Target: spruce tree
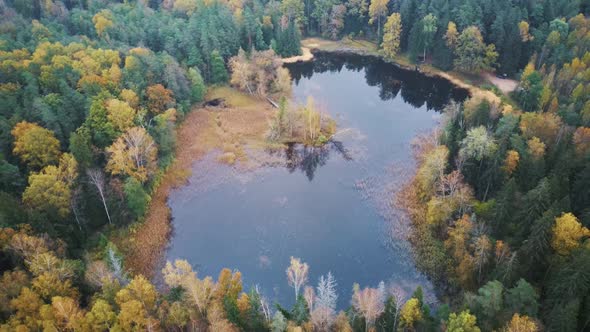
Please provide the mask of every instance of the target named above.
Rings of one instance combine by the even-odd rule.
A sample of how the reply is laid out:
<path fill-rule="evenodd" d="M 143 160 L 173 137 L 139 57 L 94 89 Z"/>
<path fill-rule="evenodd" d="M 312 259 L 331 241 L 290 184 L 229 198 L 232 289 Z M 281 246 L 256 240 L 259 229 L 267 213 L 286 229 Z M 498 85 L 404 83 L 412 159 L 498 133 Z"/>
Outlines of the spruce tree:
<path fill-rule="evenodd" d="M 213 84 L 222 84 L 227 82 L 229 78 L 227 70 L 223 59 L 218 51 L 213 51 L 211 55 L 210 64 L 210 77 L 209 81 Z"/>

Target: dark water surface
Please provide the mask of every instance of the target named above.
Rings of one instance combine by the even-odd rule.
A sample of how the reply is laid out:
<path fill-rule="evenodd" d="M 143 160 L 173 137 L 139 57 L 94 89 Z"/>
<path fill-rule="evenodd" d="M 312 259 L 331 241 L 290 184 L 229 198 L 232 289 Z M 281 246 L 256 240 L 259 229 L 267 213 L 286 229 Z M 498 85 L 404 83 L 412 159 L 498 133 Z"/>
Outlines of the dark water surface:
<path fill-rule="evenodd" d="M 466 92 L 455 88 L 446 80 L 425 77 L 415 72 L 402 70 L 371 57 L 318 54 L 313 63 L 289 65 L 293 81 L 293 95 L 295 100 L 303 104 L 309 95 L 337 121 L 339 132 L 334 142 L 318 150 L 294 145 L 284 153 L 274 153 L 273 158 L 285 161 L 282 166 L 268 166 L 247 174 L 239 173 L 229 167 L 216 164 L 213 157 L 196 164 L 189 184 L 171 193 L 169 203 L 172 209 L 174 232 L 168 252 L 168 259 L 185 258 L 192 264 L 200 277 L 208 275 L 216 277 L 223 266 L 241 271 L 245 288 L 258 285 L 268 299 L 291 306 L 295 293 L 288 285 L 285 272 L 291 256 L 299 257 L 310 265 L 310 283 L 315 285 L 320 275 L 332 272 L 337 280 L 339 293 L 338 303 L 340 310 L 348 306 L 353 283 L 375 287 L 381 281 L 410 290 L 418 285 L 430 288 L 428 281 L 416 271 L 403 236 L 406 227 L 390 203 L 393 194 L 413 167 L 410 144 L 413 137 L 434 127 L 441 116 L 439 111 L 450 101 L 465 99 Z"/>

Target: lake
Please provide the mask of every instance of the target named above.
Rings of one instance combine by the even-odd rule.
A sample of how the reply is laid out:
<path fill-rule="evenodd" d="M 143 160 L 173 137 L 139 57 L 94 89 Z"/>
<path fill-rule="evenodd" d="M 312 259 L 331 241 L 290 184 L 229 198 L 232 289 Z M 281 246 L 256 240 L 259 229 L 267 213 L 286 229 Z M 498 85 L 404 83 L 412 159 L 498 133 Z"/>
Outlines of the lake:
<path fill-rule="evenodd" d="M 410 291 L 420 284 L 428 291 L 431 287 L 427 279 L 416 270 L 405 236 L 408 225 L 391 203 L 396 191 L 410 175 L 414 167 L 410 144 L 415 135 L 431 130 L 440 121 L 442 108 L 451 101 L 465 99 L 468 92 L 454 87 L 444 79 L 427 77 L 415 71 L 403 70 L 373 57 L 317 53 L 314 62 L 288 65 L 293 79 L 293 100 L 304 104 L 309 96 L 338 122 L 338 132 L 333 141 L 321 148 L 310 148 L 294 145 L 283 151 L 268 151 L 269 159 L 278 161 L 245 173 L 228 166 L 216 163 L 213 155 L 195 164 L 193 174 L 186 186 L 173 191 L 169 197 L 174 229 L 167 255 L 168 259 L 184 258 L 190 262 L 201 278 L 209 274 L 215 278 L 223 267 L 241 271 L 245 289 L 258 285 L 264 297 L 290 307 L 294 301 L 294 291 L 288 284 L 285 271 L 291 256 L 298 257 L 310 265 L 309 284 L 316 285 L 320 275 L 332 272 L 338 284 L 338 308 L 344 309 L 349 306 L 353 283 L 375 288 L 381 280 Z"/>

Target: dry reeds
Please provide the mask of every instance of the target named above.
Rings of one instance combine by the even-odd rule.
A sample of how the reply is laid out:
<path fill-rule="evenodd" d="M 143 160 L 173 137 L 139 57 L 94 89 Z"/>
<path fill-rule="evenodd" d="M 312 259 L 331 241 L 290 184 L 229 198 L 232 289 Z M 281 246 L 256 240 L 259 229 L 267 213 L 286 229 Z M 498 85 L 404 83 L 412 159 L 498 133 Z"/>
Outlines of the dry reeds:
<path fill-rule="evenodd" d="M 153 276 L 156 269 L 163 259 L 171 232 L 170 218 L 171 212 L 166 201 L 172 188 L 185 184 L 191 173 L 191 168 L 194 162 L 200 159 L 213 150 L 220 150 L 228 155 L 233 154 L 231 162 L 242 161 L 246 158 L 244 146 L 263 146 L 267 129 L 268 118 L 272 116 L 273 111 L 268 103 L 244 95 L 232 89 L 224 87 L 211 91 L 208 98 L 224 98 L 228 107 L 221 109 L 194 109 L 176 130 L 177 139 L 175 155 L 175 160 L 163 174 L 153 193 L 144 221 L 131 227 L 129 236 L 123 240 L 121 246 L 126 254 L 126 267 L 134 273 L 140 273 L 146 276 Z"/>

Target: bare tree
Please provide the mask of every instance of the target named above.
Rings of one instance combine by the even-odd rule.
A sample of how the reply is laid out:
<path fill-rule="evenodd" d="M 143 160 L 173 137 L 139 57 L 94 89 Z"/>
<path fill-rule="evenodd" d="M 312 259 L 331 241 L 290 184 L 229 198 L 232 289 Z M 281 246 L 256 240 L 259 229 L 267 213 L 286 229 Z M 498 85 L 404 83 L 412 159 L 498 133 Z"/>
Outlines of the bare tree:
<path fill-rule="evenodd" d="M 128 285 L 129 280 L 125 271 L 123 267 L 123 263 L 121 257 L 119 257 L 113 247 L 109 245 L 107 252 L 107 261 L 109 264 L 114 277 L 118 279 L 121 285 Z"/>
<path fill-rule="evenodd" d="M 282 68 L 282 63 L 279 57 L 272 50 L 262 51 L 253 50 L 249 56 L 241 49 L 236 56 L 232 57 L 229 61 L 229 65 L 232 73 L 230 83 L 242 91 L 246 91 L 250 94 L 265 97 L 273 93 L 289 94 L 291 89 L 291 79 L 288 70 Z"/>
<path fill-rule="evenodd" d="M 365 331 L 369 331 L 369 328 L 373 326 L 377 318 L 384 312 L 385 308 L 384 302 L 385 294 L 384 286 L 381 282 L 379 288 L 365 288 L 361 290 L 358 284 L 354 284 L 354 290 L 351 303 L 355 309 L 362 314 L 366 322 L 365 327 Z"/>
<path fill-rule="evenodd" d="M 474 247 L 475 264 L 478 270 L 478 279 L 481 280 L 481 273 L 484 267 L 487 263 L 489 259 L 491 252 L 492 247 L 491 243 L 489 239 L 486 235 L 482 235 L 477 238 L 475 242 Z"/>
<path fill-rule="evenodd" d="M 295 300 L 297 300 L 301 287 L 307 282 L 308 276 L 309 267 L 307 263 L 302 263 L 300 259 L 298 258 L 291 257 L 290 264 L 286 271 L 288 279 L 289 285 L 295 289 Z"/>
<path fill-rule="evenodd" d="M 104 207 L 109 223 L 109 224 L 113 224 L 112 223 L 110 215 L 106 201 L 105 192 L 105 177 L 103 172 L 99 169 L 88 169 L 86 173 L 90 181 L 95 187 L 100 197 Z"/>
<path fill-rule="evenodd" d="M 71 193 L 72 193 L 70 203 L 71 209 L 73 213 L 78 226 L 79 230 L 82 231 L 80 211 L 80 204 L 81 188 L 77 187 L 73 189 Z"/>
<path fill-rule="evenodd" d="M 87 267 L 85 274 L 85 280 L 91 285 L 101 288 L 106 284 L 110 284 L 115 278 L 114 274 L 111 270 L 109 266 L 102 260 L 92 261 Z"/>
<path fill-rule="evenodd" d="M 317 329 L 321 331 L 328 331 L 334 320 L 337 299 L 336 282 L 330 271 L 326 276 L 321 276 L 318 283 L 317 289 L 317 295 L 314 306 L 315 307 L 311 314 L 311 318 L 312 322 Z"/>
<path fill-rule="evenodd" d="M 304 290 L 304 298 L 306 301 L 308 308 L 309 312 L 312 312 L 314 308 L 315 297 L 315 293 L 314 288 L 310 286 L 306 286 Z"/>
<path fill-rule="evenodd" d="M 255 286 L 255 291 L 258 295 L 260 300 L 261 309 L 266 321 L 271 323 L 271 312 L 268 300 L 261 294 L 260 290 L 258 285 Z"/>
<path fill-rule="evenodd" d="M 397 327 L 397 321 L 402 307 L 406 297 L 404 290 L 397 286 L 391 288 L 390 293 L 390 294 L 393 298 L 395 302 L 394 324 L 393 328 L 394 328 L 395 331 Z"/>

